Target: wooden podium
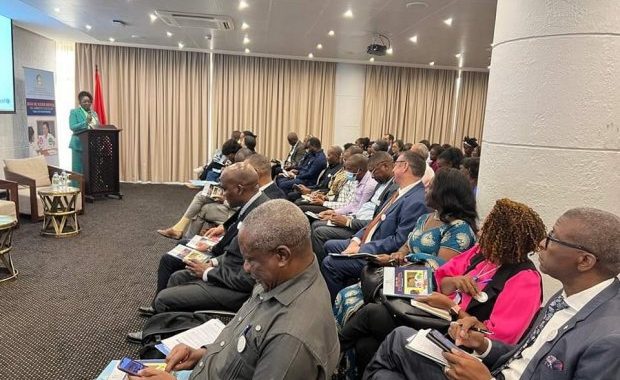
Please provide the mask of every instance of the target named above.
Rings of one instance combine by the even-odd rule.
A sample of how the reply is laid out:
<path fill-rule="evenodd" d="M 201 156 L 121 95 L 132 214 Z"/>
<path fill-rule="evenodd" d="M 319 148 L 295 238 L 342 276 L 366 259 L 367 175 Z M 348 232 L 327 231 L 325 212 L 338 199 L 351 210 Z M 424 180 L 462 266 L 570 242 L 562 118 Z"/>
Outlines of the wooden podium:
<path fill-rule="evenodd" d="M 92 202 L 97 198 L 111 196 L 115 196 L 122 200 L 119 182 L 119 133 L 121 130 L 112 125 L 100 125 L 92 129 L 88 129 L 77 133 L 83 148 L 82 153 L 83 176 L 85 184 L 85 200 Z"/>

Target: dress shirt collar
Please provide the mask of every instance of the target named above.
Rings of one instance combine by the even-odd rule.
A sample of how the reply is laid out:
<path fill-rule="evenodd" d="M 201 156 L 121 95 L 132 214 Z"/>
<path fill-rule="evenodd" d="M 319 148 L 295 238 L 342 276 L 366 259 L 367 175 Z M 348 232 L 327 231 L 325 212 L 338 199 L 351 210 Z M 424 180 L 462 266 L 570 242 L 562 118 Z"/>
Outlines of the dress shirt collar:
<path fill-rule="evenodd" d="M 262 195 L 262 191 L 259 190 L 249 201 L 244 204 L 239 212 L 239 216 L 237 217 L 241 218 L 244 214 L 249 206 L 259 197 Z"/>
<path fill-rule="evenodd" d="M 580 292 L 567 297 L 565 291 L 562 292 L 563 297 L 570 308 L 578 312 L 590 301 L 606 288 L 614 282 L 614 278 L 603 281 L 598 284 Z"/>
<path fill-rule="evenodd" d="M 262 192 L 263 191 L 272 184 L 275 182 L 271 181 L 270 182 L 260 187 L 259 190 Z"/>
<path fill-rule="evenodd" d="M 401 189 L 400 187 L 398 190 L 398 197 L 402 197 L 403 196 L 414 187 L 421 182 L 421 179 Z"/>
<path fill-rule="evenodd" d="M 372 173 L 369 172 L 371 171 L 367 171 L 361 180 L 359 181 L 358 186 L 363 186 L 367 184 L 372 178 Z"/>
<path fill-rule="evenodd" d="M 279 285 L 267 292 L 263 289 L 262 285 L 258 285 L 254 293 L 260 295 L 261 293 L 264 301 L 274 298 L 283 305 L 286 306 L 290 305 L 298 296 L 312 285 L 319 275 L 319 269 L 317 259 L 314 257 L 312 262 L 302 273 L 291 279 Z"/>

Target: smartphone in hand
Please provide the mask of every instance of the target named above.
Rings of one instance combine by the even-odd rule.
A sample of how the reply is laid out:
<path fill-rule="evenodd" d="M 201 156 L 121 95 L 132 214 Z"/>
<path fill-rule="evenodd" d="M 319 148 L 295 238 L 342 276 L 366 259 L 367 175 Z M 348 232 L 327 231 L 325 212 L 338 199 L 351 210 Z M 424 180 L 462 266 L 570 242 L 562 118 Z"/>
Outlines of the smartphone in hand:
<path fill-rule="evenodd" d="M 451 352 L 453 348 L 460 349 L 450 340 L 445 336 L 436 330 L 431 330 L 427 336 L 428 339 L 439 347 L 446 352 Z"/>
<path fill-rule="evenodd" d="M 144 369 L 146 366 L 143 364 L 137 361 L 131 359 L 127 357 L 122 358 L 120 362 L 117 367 L 120 370 L 133 376 L 137 376 L 140 370 Z"/>

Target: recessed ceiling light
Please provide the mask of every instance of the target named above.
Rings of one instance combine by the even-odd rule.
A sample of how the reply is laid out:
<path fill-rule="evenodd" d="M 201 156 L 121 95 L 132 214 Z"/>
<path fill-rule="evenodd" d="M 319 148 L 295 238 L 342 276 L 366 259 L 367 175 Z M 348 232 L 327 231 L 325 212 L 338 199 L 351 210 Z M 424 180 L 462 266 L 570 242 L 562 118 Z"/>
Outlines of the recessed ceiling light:
<path fill-rule="evenodd" d="M 392 55 L 393 53 L 393 48 L 391 47 L 387 49 L 386 52 L 388 55 Z"/>
<path fill-rule="evenodd" d="M 453 18 L 450 18 L 443 20 L 444 24 L 449 25 L 447 26 L 451 26 L 453 21 Z"/>
<path fill-rule="evenodd" d="M 374 57 L 370 57 L 369 61 L 372 62 L 376 61 L 375 60 L 375 58 Z"/>
<path fill-rule="evenodd" d="M 109 39 L 110 42 L 115 42 L 115 39 L 111 37 Z"/>
<path fill-rule="evenodd" d="M 463 67 L 463 60 L 461 59 L 459 59 L 458 67 L 461 68 Z"/>
<path fill-rule="evenodd" d="M 415 35 L 411 37 L 410 38 L 409 40 L 413 43 L 417 43 L 418 39 L 418 37 L 419 36 Z"/>
<path fill-rule="evenodd" d="M 85 28 L 88 30 L 91 30 L 92 28 L 92 26 L 87 24 L 86 26 L 85 24 Z"/>
<path fill-rule="evenodd" d="M 178 48 L 181 49 L 185 48 L 184 47 L 184 43 L 183 42 L 179 42 L 178 44 Z"/>
<path fill-rule="evenodd" d="M 140 36 L 136 34 L 132 34 L 131 37 L 132 38 L 139 38 Z"/>
<path fill-rule="evenodd" d="M 491 65 L 487 66 L 487 70 L 488 68 L 490 71 L 491 66 L 489 66 Z"/>
<path fill-rule="evenodd" d="M 204 38 L 208 40 L 211 40 L 212 39 L 212 35 L 205 35 Z"/>
<path fill-rule="evenodd" d="M 335 35 L 335 31 L 334 30 L 330 30 L 328 33 L 328 36 L 333 36 Z"/>
<path fill-rule="evenodd" d="M 406 8 L 415 7 L 417 6 L 422 7 L 428 7 L 428 3 L 427 3 L 423 1 L 411 1 L 406 3 Z"/>
<path fill-rule="evenodd" d="M 250 49 L 249 48 L 245 48 L 245 52 L 246 54 L 250 53 Z"/>
<path fill-rule="evenodd" d="M 461 58 L 462 57 L 462 53 L 458 53 L 454 56 L 457 58 Z"/>
<path fill-rule="evenodd" d="M 55 9 L 54 7 L 54 11 L 57 13 L 60 13 L 61 9 L 60 11 L 60 8 L 56 7 Z"/>
<path fill-rule="evenodd" d="M 241 26 L 241 29 L 244 30 L 248 29 L 250 27 L 247 23 L 243 22 Z"/>
<path fill-rule="evenodd" d="M 169 38 L 173 36 L 173 33 L 172 33 L 168 31 L 166 31 L 167 38 L 168 36 Z"/>
<path fill-rule="evenodd" d="M 155 22 L 156 21 L 158 17 L 154 13 L 150 13 L 149 15 L 150 19 L 151 22 Z"/>
<path fill-rule="evenodd" d="M 320 43 L 316 45 L 316 48 L 319 50 L 321 50 L 323 47 L 321 43 Z"/>
<path fill-rule="evenodd" d="M 430 66 L 434 66 L 435 64 L 434 60 L 433 62 L 432 60 L 429 64 Z"/>
<path fill-rule="evenodd" d="M 240 0 L 238 7 L 239 10 L 245 9 L 245 8 L 249 7 L 248 3 L 245 1 L 244 0 Z"/>
<path fill-rule="evenodd" d="M 243 43 L 244 44 L 248 44 L 252 41 L 246 36 L 244 36 Z"/>
<path fill-rule="evenodd" d="M 309 53 L 308 56 L 308 58 L 312 59 L 313 57 L 314 59 L 314 55 L 311 53 Z"/>
<path fill-rule="evenodd" d="M 353 18 L 353 13 L 351 9 L 348 9 L 343 15 L 344 17 L 349 18 Z"/>

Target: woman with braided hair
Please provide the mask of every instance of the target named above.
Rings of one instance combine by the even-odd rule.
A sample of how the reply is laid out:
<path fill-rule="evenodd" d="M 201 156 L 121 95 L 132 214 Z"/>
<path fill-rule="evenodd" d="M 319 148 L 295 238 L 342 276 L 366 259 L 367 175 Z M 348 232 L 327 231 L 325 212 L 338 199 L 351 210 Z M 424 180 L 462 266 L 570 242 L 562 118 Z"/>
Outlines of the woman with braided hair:
<path fill-rule="evenodd" d="M 535 251 L 539 243 L 546 235 L 545 226 L 538 214 L 528 206 L 508 199 L 499 199 L 488 215 L 482 228 L 479 242 L 470 249 L 452 258 L 434 272 L 438 291 L 428 296 L 418 296 L 416 300 L 449 312 L 454 321 L 470 314 L 482 322 L 478 327 L 493 332 L 493 339 L 510 344 L 518 342 L 539 309 L 542 301 L 542 289 L 541 276 L 528 257 L 528 253 Z M 357 365 L 359 369 L 365 368 L 384 338 L 396 327 L 404 325 L 419 329 L 427 326 L 415 326 L 411 320 L 394 316 L 384 303 L 368 303 L 350 318 L 339 333 L 341 350 L 355 349 Z"/>
<path fill-rule="evenodd" d="M 459 319 L 468 315 L 474 315 L 485 324 L 477 327 L 494 332 L 493 338 L 509 344 L 516 344 L 529 325 L 539 308 L 542 300 L 542 289 L 541 276 L 528 257 L 529 253 L 536 250 L 539 242 L 546 236 L 546 230 L 544 224 L 537 213 L 526 205 L 505 198 L 497 201 L 484 223 L 478 244 L 436 270 L 435 275 L 438 291 L 427 297 L 420 297 L 418 301 L 449 311 L 453 318 Z"/>

